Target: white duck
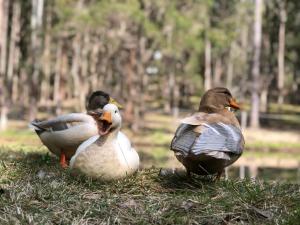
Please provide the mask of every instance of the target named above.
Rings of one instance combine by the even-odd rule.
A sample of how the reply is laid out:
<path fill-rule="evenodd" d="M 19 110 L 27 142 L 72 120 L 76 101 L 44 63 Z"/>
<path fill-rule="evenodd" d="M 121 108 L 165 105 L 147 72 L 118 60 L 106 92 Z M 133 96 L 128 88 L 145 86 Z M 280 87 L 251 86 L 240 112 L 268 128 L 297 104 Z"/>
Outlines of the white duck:
<path fill-rule="evenodd" d="M 98 134 L 97 124 L 93 117 L 87 114 L 83 113 L 73 113 L 59 116 L 52 119 L 42 121 L 36 120 L 32 121 L 29 126 L 34 129 L 44 145 L 48 148 L 51 152 L 60 157 L 60 163 L 63 168 L 67 166 L 67 162 L 75 153 L 80 144 L 92 137 Z M 87 108 L 88 111 L 93 110 L 101 110 L 107 103 L 112 103 L 120 107 L 123 107 L 106 93 L 102 91 L 95 91 L 89 98 Z M 118 137 L 119 135 L 122 140 L 124 136 L 120 131 Z"/>
<path fill-rule="evenodd" d="M 116 105 L 112 104 L 108 104 L 103 107 L 103 112 L 99 116 L 96 112 L 93 116 L 97 122 L 99 135 L 92 137 L 80 145 L 77 150 L 75 155 L 71 158 L 70 165 L 71 169 L 82 173 L 90 177 L 102 180 L 113 180 L 125 177 L 134 173 L 139 167 L 139 156 L 133 147 L 132 149 L 129 139 L 124 134 L 120 133 L 122 118 Z"/>

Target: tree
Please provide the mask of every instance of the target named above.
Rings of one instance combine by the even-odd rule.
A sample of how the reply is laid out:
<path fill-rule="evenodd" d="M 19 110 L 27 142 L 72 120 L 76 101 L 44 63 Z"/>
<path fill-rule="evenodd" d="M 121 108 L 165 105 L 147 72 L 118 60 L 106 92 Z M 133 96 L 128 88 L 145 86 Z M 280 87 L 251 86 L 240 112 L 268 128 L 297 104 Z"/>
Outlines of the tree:
<path fill-rule="evenodd" d="M 251 99 L 251 115 L 250 126 L 253 128 L 257 128 L 260 126 L 259 119 L 259 112 L 260 100 L 259 96 L 260 86 L 260 60 L 261 48 L 262 26 L 262 18 L 263 0 L 255 0 L 255 11 L 254 28 L 253 49 L 254 53 L 253 54 L 252 77 Z"/>
<path fill-rule="evenodd" d="M 285 64 L 284 66 L 285 58 L 285 25 L 287 20 L 286 7 L 285 0 L 281 0 L 278 4 L 279 4 L 279 14 L 280 22 L 278 36 L 278 70 L 277 85 L 279 93 L 278 94 L 278 104 L 283 104 L 284 100 L 284 88 L 285 68 Z"/>

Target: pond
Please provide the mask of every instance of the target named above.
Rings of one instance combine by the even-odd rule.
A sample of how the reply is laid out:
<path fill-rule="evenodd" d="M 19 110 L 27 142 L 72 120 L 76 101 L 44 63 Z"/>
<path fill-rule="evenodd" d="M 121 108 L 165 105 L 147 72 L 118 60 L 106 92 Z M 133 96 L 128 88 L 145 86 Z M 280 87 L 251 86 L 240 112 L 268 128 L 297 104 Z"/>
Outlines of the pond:
<path fill-rule="evenodd" d="M 242 158 L 236 162 L 233 166 L 227 168 L 226 176 L 230 178 L 238 178 L 242 179 L 247 178 L 254 178 L 272 181 L 287 182 L 296 183 L 300 183 L 300 162 L 296 159 L 272 159 L 250 157 L 248 158 Z"/>

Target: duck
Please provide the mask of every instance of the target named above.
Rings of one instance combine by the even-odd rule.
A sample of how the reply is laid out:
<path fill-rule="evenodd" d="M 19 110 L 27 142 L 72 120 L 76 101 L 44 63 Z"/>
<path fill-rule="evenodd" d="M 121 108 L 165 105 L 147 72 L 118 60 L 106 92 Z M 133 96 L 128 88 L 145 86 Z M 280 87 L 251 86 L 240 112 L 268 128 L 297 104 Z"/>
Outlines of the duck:
<path fill-rule="evenodd" d="M 98 131 L 96 122 L 93 116 L 89 115 L 89 113 L 69 113 L 71 114 L 61 115 L 51 119 L 43 120 L 33 120 L 29 125 L 29 127 L 33 128 L 43 144 L 49 149 L 49 151 L 56 155 L 60 158 L 60 165 L 64 168 L 68 167 L 68 162 L 75 153 L 80 144 L 92 137 L 98 135 Z M 102 109 L 107 103 L 113 103 L 117 105 L 121 108 L 122 107 L 116 100 L 109 96 L 106 92 L 100 91 L 94 91 L 90 96 L 87 102 L 86 107 L 87 111 L 93 111 L 98 110 L 100 114 Z M 124 134 L 120 133 L 120 138 L 123 138 Z"/>
<path fill-rule="evenodd" d="M 223 87 L 217 87 L 209 90 L 203 95 L 197 112 L 182 119 L 171 142 L 170 148 L 174 153 L 178 161 L 181 162 L 186 169 L 187 174 L 189 177 L 193 173 L 200 175 L 216 175 L 216 179 L 220 179 L 226 167 L 232 164 L 242 155 L 245 143 L 240 125 L 234 113 L 235 111 L 240 109 L 240 107 L 228 89 Z"/>
<path fill-rule="evenodd" d="M 122 118 L 117 106 L 113 104 L 108 104 L 103 107 L 103 111 L 100 115 L 97 112 L 91 113 L 97 123 L 98 132 L 98 136 L 91 137 L 91 138 L 80 145 L 77 150 L 75 155 L 71 158 L 70 163 L 71 171 L 76 174 L 80 173 L 92 178 L 104 181 L 110 181 L 120 179 L 135 173 L 139 167 L 139 156 L 135 149 L 131 145 L 130 141 L 125 135 L 118 139 L 118 134 L 121 128 Z"/>

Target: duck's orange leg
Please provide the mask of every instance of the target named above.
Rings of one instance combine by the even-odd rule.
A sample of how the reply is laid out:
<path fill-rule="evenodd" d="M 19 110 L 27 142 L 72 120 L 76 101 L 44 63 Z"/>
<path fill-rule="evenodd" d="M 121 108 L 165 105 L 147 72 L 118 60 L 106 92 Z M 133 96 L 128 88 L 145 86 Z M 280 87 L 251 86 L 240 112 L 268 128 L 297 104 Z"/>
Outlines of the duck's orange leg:
<path fill-rule="evenodd" d="M 64 152 L 62 151 L 61 150 L 60 159 L 60 164 L 62 168 L 64 168 L 68 167 L 66 160 L 66 156 Z"/>

